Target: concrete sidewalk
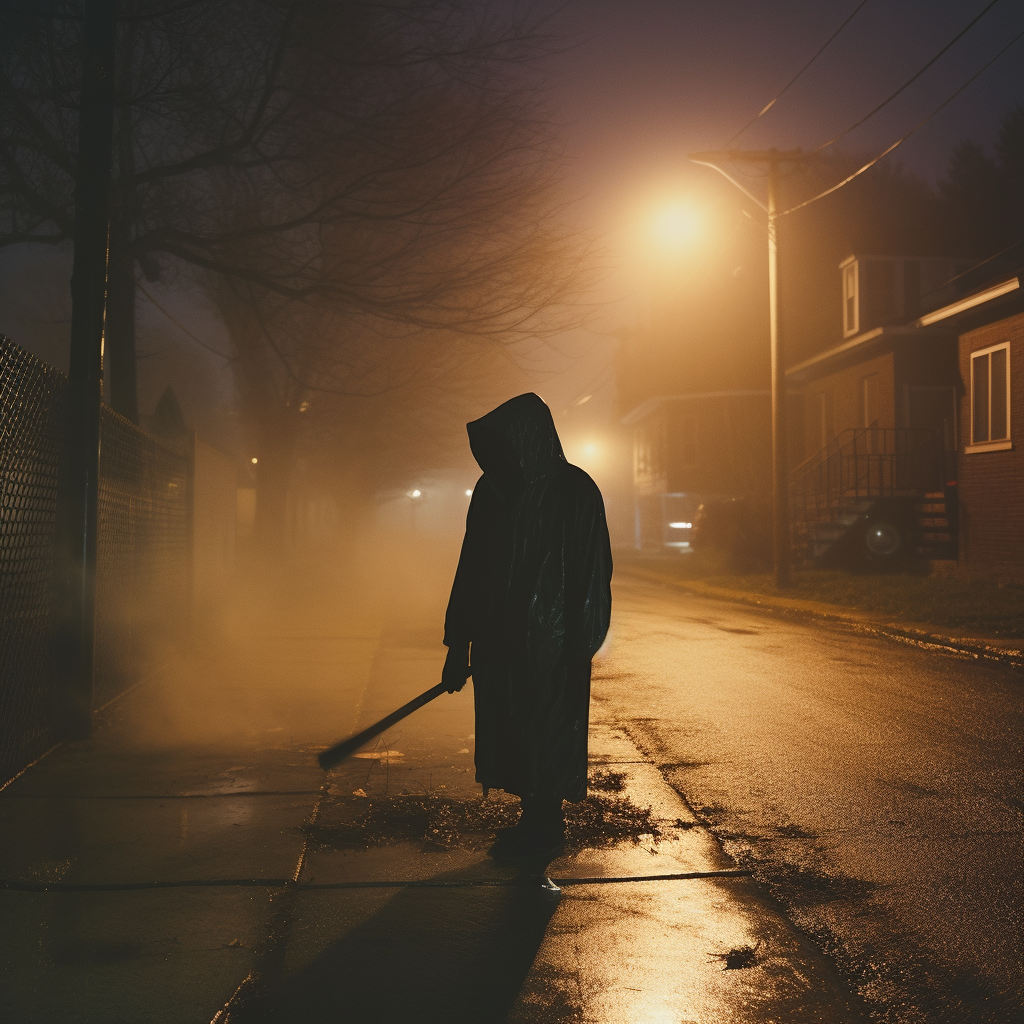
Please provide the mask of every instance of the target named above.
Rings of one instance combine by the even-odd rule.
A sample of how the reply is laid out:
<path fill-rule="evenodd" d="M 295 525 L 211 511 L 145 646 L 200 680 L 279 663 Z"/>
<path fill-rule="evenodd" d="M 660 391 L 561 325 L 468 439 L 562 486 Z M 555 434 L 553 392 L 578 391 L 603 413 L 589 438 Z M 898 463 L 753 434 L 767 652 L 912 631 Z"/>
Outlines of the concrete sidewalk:
<path fill-rule="evenodd" d="M 424 840 L 349 849 L 322 842 L 358 801 L 405 793 L 474 798 L 472 689 L 443 697 L 400 724 L 376 747 L 324 777 L 314 763 L 316 749 L 379 717 L 437 680 L 443 656 L 432 606 L 418 620 L 403 613 L 400 627 L 365 610 L 333 620 L 264 623 L 237 649 L 174 664 L 114 705 L 92 740 L 57 749 L 0 795 L 4 918 L 0 1017 L 10 1022 L 360 1021 L 543 1022 L 830 1022 L 866 1021 L 863 1009 L 812 944 L 795 932 L 764 892 L 732 863 L 650 762 L 595 702 L 591 730 L 592 765 L 624 774 L 624 796 L 652 809 L 663 838 L 569 852 L 546 869 L 562 888 L 560 895 L 485 858 L 486 836 L 470 836 L 448 848 Z M 241 707 L 246 710 L 230 735 L 220 726 Z"/>
<path fill-rule="evenodd" d="M 357 621 L 350 612 L 342 633 L 334 616 L 283 625 L 276 615 L 262 615 L 228 644 L 185 657 L 170 652 L 150 677 L 99 714 L 93 738 L 57 748 L 0 793 L 0 873 L 5 926 L 0 932 L 0 1020 L 29 1022 L 209 1021 L 249 970 L 253 949 L 266 930 L 274 894 L 293 874 L 304 841 L 298 827 L 315 806 L 323 780 L 306 746 L 327 730 L 344 732 L 354 725 L 381 630 L 371 615 Z"/>
<path fill-rule="evenodd" d="M 1024 668 L 1024 641 L 911 621 L 897 620 L 889 615 L 800 598 L 787 594 L 765 594 L 711 585 L 699 579 L 682 578 L 667 569 L 660 559 L 639 559 L 633 558 L 617 562 L 617 572 L 653 583 L 702 596 L 754 606 L 768 611 L 824 620 L 851 626 L 863 632 L 868 632 L 927 648 L 940 648 L 954 654 L 975 659 L 1001 662 L 1015 668 Z"/>

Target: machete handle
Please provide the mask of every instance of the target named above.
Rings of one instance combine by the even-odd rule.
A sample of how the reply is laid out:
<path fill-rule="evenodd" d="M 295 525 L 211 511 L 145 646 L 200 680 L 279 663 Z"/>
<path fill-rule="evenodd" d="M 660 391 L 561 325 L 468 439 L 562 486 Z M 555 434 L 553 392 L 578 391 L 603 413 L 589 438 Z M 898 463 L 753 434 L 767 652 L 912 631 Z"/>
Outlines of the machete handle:
<path fill-rule="evenodd" d="M 379 721 L 351 737 L 336 744 L 320 753 L 317 758 L 321 769 L 328 770 L 402 719 L 442 694 L 448 692 L 448 684 L 442 682 L 431 688 Z"/>

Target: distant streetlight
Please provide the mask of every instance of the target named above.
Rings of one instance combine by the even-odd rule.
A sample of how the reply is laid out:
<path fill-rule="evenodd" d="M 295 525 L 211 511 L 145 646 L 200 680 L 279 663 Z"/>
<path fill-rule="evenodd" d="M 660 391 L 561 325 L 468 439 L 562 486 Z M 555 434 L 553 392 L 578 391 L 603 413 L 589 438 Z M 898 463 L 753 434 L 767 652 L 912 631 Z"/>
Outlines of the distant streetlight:
<path fill-rule="evenodd" d="M 255 465 L 258 464 L 258 458 L 256 457 L 252 457 L 251 460 L 251 464 Z"/>
<path fill-rule="evenodd" d="M 691 161 L 716 170 L 768 214 L 768 254 L 771 367 L 773 485 L 774 526 L 773 537 L 774 574 L 776 587 L 782 589 L 789 586 L 791 554 L 789 510 L 789 498 L 784 349 L 779 310 L 777 223 L 778 219 L 778 176 L 780 164 L 805 162 L 809 157 L 799 150 L 786 152 L 770 149 L 766 151 L 734 151 L 693 153 L 688 157 Z M 723 169 L 716 161 L 749 162 L 767 165 L 768 202 L 766 206 Z"/>
<path fill-rule="evenodd" d="M 418 501 L 421 497 L 422 493 L 420 489 L 414 489 L 406 493 L 410 501 L 410 528 L 411 532 L 415 532 L 416 524 L 416 509 Z"/>

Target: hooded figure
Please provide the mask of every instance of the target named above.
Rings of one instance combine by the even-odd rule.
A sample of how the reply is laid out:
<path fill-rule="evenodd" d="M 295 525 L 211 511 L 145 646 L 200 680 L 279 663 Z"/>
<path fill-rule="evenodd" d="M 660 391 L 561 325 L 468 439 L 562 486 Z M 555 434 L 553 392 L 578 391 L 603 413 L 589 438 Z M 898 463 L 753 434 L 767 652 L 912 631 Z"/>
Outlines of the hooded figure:
<path fill-rule="evenodd" d="M 534 393 L 515 397 L 467 426 L 471 449 L 484 474 L 475 487 L 467 517 L 466 532 L 446 616 L 444 642 L 449 649 L 444 678 L 456 689 L 466 682 L 471 644 L 476 718 L 476 778 L 485 789 L 499 788 L 522 798 L 523 814 L 517 833 L 503 838 L 511 841 L 533 840 L 533 847 L 557 844 L 563 832 L 562 800 L 579 801 L 585 799 L 591 661 L 606 636 L 610 618 L 612 560 L 602 497 L 591 477 L 565 459 L 548 406 Z"/>

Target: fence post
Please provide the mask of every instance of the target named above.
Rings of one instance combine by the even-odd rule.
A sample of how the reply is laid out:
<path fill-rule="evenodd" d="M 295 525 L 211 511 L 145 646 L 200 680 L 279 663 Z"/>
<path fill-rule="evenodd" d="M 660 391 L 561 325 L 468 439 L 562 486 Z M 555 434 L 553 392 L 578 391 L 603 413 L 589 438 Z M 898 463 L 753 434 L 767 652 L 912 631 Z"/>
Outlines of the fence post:
<path fill-rule="evenodd" d="M 195 593 L 196 589 L 195 572 L 195 536 L 196 530 L 195 507 L 197 433 L 193 428 L 188 435 L 186 445 L 186 499 L 185 520 L 186 528 L 185 545 L 184 592 L 182 596 L 182 624 L 187 631 L 191 631 L 195 624 Z"/>
<path fill-rule="evenodd" d="M 95 606 L 101 391 L 113 124 L 114 64 L 116 33 L 116 0 L 86 0 L 84 7 L 79 136 L 75 194 L 74 251 L 71 285 L 72 313 L 65 460 L 58 505 L 62 595 L 57 651 L 59 677 L 66 700 L 65 735 L 86 737 L 91 729 L 95 633 Z"/>

